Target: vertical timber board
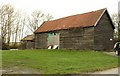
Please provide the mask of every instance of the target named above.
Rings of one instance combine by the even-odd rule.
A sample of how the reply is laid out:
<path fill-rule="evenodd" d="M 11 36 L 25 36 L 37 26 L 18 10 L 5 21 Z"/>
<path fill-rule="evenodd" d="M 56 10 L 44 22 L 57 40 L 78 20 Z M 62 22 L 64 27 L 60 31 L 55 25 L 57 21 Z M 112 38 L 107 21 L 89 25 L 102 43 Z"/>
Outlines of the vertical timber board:
<path fill-rule="evenodd" d="M 37 33 L 39 34 L 35 34 L 35 48 L 38 49 L 47 49 L 47 33 Z"/>
<path fill-rule="evenodd" d="M 95 30 L 94 34 L 95 32 L 94 40 L 95 38 L 94 42 L 95 46 L 94 44 L 94 49 L 97 50 L 111 50 L 113 47 L 113 41 L 109 40 L 112 39 L 113 39 L 113 34 L 114 30 L 111 23 L 109 18 L 107 12 L 105 12 L 100 20 L 96 26 L 94 32 Z"/>
<path fill-rule="evenodd" d="M 93 39 L 94 39 L 93 33 L 94 35 L 94 27 L 90 27 L 88 28 L 75 28 L 71 29 L 63 30 L 60 31 L 60 48 L 63 49 L 77 49 L 81 50 L 88 49 L 93 49 L 93 47 L 94 43 L 93 45 L 94 41 Z"/>
<path fill-rule="evenodd" d="M 26 49 L 34 49 L 34 42 L 30 40 L 31 41 L 27 41 L 26 45 Z"/>

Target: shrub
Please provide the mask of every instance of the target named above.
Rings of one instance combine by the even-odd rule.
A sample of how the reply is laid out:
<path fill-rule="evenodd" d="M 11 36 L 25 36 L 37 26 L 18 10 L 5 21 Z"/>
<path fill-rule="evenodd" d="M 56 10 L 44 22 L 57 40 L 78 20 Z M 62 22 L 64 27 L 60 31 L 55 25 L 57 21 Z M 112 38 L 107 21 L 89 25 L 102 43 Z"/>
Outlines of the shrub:
<path fill-rule="evenodd" d="M 10 48 L 10 46 L 8 44 L 4 43 L 2 43 L 2 50 L 9 50 Z"/>

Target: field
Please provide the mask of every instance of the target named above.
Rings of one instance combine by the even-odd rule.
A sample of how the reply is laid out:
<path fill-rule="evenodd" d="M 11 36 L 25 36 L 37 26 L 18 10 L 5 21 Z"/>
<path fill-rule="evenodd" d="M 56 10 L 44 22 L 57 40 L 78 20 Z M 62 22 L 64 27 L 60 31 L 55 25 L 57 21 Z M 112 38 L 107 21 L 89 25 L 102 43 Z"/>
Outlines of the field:
<path fill-rule="evenodd" d="M 115 67 L 117 67 L 118 63 L 117 57 L 105 54 L 103 52 L 87 51 L 81 51 L 59 50 L 26 50 L 8 51 L 4 50 L 6 51 L 2 51 L 2 65 L 3 69 L 7 69 L 16 66 L 20 68 L 28 69 L 32 69 L 36 70 L 41 74 L 79 74 L 83 73 L 99 71 L 112 68 Z"/>

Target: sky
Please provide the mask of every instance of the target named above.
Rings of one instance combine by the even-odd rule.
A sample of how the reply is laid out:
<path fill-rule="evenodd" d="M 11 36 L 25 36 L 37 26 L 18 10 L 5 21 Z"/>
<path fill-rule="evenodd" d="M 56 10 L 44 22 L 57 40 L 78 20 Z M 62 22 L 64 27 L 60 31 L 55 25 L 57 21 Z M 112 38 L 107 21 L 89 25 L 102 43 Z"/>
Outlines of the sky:
<path fill-rule="evenodd" d="M 16 10 L 22 11 L 25 12 L 29 14 L 33 11 L 37 9 L 41 10 L 42 12 L 46 14 L 48 13 L 52 15 L 54 19 L 56 19 L 72 15 L 79 14 L 87 12 L 93 11 L 104 8 L 107 8 L 110 15 L 114 13 L 117 13 L 118 11 L 118 3 L 120 0 L 0 0 L 0 5 L 6 4 L 10 4 L 14 6 Z"/>

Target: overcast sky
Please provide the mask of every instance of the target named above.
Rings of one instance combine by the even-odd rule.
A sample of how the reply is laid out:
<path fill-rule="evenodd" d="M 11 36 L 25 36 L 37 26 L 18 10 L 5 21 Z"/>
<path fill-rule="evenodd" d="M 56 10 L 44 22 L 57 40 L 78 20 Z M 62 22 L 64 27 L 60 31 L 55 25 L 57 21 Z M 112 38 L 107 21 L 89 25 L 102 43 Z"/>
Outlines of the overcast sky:
<path fill-rule="evenodd" d="M 109 13 L 110 13 L 110 15 L 114 13 L 117 13 L 118 11 L 118 3 L 120 0 L 0 0 L 0 4 L 11 4 L 18 10 L 20 10 L 24 12 L 30 13 L 35 10 L 38 9 L 39 9 L 43 12 L 45 13 L 49 13 L 55 18 L 53 19 L 64 17 L 71 15 L 79 14 L 87 12 L 96 10 L 104 8 L 107 8 Z"/>

